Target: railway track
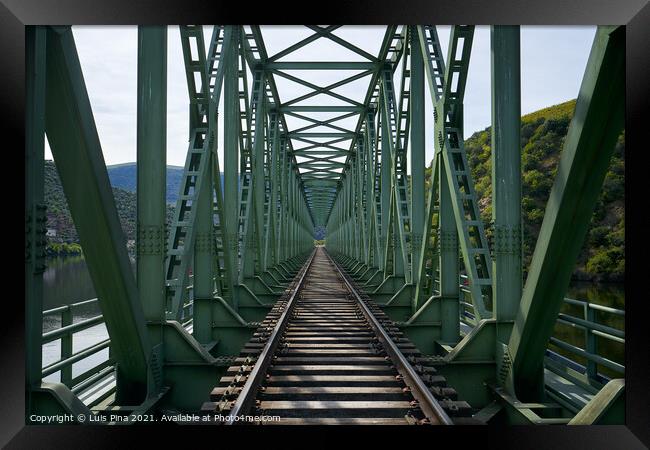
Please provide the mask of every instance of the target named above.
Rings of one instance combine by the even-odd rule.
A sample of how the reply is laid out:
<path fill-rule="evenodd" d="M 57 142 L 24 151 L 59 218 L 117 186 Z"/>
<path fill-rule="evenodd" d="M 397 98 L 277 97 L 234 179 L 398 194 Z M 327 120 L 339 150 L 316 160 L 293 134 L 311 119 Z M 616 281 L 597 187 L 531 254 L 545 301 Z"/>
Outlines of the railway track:
<path fill-rule="evenodd" d="M 460 417 L 471 415 L 471 408 L 466 402 L 458 401 L 456 392 L 447 386 L 445 378 L 437 374 L 430 359 L 424 357 L 389 318 L 365 294 L 361 293 L 323 248 L 317 248 L 262 323 L 236 360 L 211 393 L 211 401 L 203 405 L 203 412 L 221 414 L 224 424 L 242 423 L 233 418 L 245 416 L 280 416 L 280 421 L 263 421 L 262 424 L 453 424 Z"/>

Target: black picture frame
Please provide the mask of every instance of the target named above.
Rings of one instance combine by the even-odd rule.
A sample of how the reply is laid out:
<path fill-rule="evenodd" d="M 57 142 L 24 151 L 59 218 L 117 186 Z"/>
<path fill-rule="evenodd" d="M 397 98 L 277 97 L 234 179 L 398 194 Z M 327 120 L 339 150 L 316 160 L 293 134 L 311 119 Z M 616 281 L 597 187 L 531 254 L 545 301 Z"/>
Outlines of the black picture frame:
<path fill-rule="evenodd" d="M 627 244 L 626 297 L 626 426 L 574 426 L 460 427 L 408 430 L 354 430 L 355 438 L 378 433 L 399 439 L 402 446 L 431 445 L 437 438 L 453 439 L 454 443 L 487 445 L 499 448 L 647 448 L 650 444 L 650 382 L 647 317 L 642 309 L 647 297 L 642 291 L 646 265 L 643 261 L 647 239 L 641 234 L 648 228 L 643 185 L 643 156 L 648 150 L 643 146 L 650 100 L 650 5 L 647 0 L 548 0 L 542 1 L 502 0 L 498 2 L 455 0 L 392 2 L 388 0 L 331 1 L 320 3 L 266 2 L 263 6 L 250 2 L 203 2 L 195 0 L 2 0 L 0 4 L 0 87 L 4 156 L 16 158 L 1 165 L 5 170 L 20 175 L 25 129 L 25 91 L 24 42 L 26 25 L 130 25 L 198 23 L 241 23 L 286 24 L 322 22 L 357 24 L 418 23 L 452 24 L 591 25 L 599 24 L 626 25 L 626 238 Z M 135 434 L 146 434 L 148 439 L 165 439 L 167 443 L 180 436 L 189 446 L 197 436 L 206 437 L 216 445 L 227 445 L 224 438 L 246 442 L 254 431 L 249 428 L 224 431 L 192 426 L 162 429 L 155 426 L 122 427 L 76 426 L 24 426 L 24 305 L 19 292 L 13 293 L 11 288 L 19 278 L 5 272 L 4 322 L 0 332 L 3 353 L 0 359 L 0 444 L 9 448 L 96 448 L 135 445 Z M 20 248 L 21 240 L 9 237 L 21 233 L 20 217 L 21 197 L 15 193 L 17 183 L 5 180 L 5 214 L 16 227 L 5 233 L 5 239 Z M 275 432 L 266 442 L 269 447 L 278 447 L 293 439 L 306 448 L 303 433 L 312 429 Z M 318 442 L 322 444 L 335 439 L 351 429 L 333 428 L 318 431 Z M 4 264 L 7 269 L 21 271 L 20 265 Z M 23 249 L 17 248 L 5 252 L 20 255 Z"/>

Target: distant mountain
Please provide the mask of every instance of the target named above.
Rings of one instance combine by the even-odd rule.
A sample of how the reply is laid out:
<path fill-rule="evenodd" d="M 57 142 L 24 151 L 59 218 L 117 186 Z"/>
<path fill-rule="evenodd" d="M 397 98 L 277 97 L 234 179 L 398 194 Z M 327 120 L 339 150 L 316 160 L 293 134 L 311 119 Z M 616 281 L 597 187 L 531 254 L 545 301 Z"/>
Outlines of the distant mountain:
<path fill-rule="evenodd" d="M 131 163 L 120 164 L 107 166 L 108 173 L 111 185 L 125 190 L 131 192 L 135 193 L 137 184 L 137 166 L 135 162 Z M 183 172 L 183 167 L 175 166 L 167 166 L 167 190 L 166 197 L 168 203 L 175 204 L 177 199 Z"/>
<path fill-rule="evenodd" d="M 79 243 L 75 226 L 72 219 L 56 167 L 54 161 L 45 161 L 45 180 L 44 191 L 47 208 L 48 254 L 63 254 L 70 253 L 71 244 Z M 118 187 L 113 186 L 113 194 L 117 211 L 129 250 L 132 251 L 135 238 L 136 226 L 136 215 L 137 199 L 134 193 Z M 170 222 L 173 212 L 173 206 L 167 205 L 167 221 Z"/>
<path fill-rule="evenodd" d="M 136 192 L 137 178 L 137 166 L 135 162 L 127 163 L 107 166 L 108 173 L 111 185 L 125 190 L 131 192 Z M 181 183 L 184 168 L 180 166 L 175 166 L 167 165 L 167 192 L 166 194 L 167 202 L 175 205 L 177 200 Z M 222 188 L 224 181 L 224 176 L 221 172 L 221 176 Z"/>
<path fill-rule="evenodd" d="M 48 251 L 52 254 L 63 254 L 70 253 L 78 241 L 77 233 L 69 211 L 66 199 L 59 178 L 55 163 L 48 160 L 45 164 L 45 200 L 48 207 L 47 213 L 48 243 Z M 137 167 L 135 163 L 126 163 L 107 167 L 110 182 L 112 186 L 117 211 L 127 241 L 135 240 L 137 199 L 136 194 Z M 173 219 L 173 213 L 182 180 L 183 168 L 176 166 L 167 166 L 167 224 L 171 223 Z M 224 176 L 222 172 L 221 177 L 222 188 L 224 181 Z M 128 249 L 132 250 L 131 242 Z"/>

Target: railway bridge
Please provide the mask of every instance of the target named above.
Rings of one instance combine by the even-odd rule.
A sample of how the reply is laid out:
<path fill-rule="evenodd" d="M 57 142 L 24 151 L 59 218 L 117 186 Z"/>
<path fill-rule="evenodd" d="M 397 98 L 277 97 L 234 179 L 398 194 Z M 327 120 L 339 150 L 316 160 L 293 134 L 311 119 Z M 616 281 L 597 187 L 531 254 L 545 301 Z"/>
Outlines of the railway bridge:
<path fill-rule="evenodd" d="M 435 26 L 387 26 L 377 51 L 371 52 L 335 34 L 339 26 L 308 26 L 311 35 L 275 53 L 268 52 L 260 26 L 214 26 L 209 38 L 201 26 L 180 26 L 189 105 L 189 136 L 185 165 L 172 221 L 166 220 L 167 27 L 138 27 L 137 88 L 137 215 L 136 266 L 132 271 L 71 27 L 30 27 L 27 36 L 26 224 L 27 414 L 64 413 L 93 417 L 110 413 L 114 423 L 140 416 L 159 418 L 170 413 L 194 413 L 226 425 L 251 416 L 280 417 L 279 423 L 325 424 L 598 424 L 623 422 L 624 368 L 597 350 L 596 337 L 624 344 L 624 333 L 597 321 L 594 313 L 621 315 L 625 312 L 564 297 L 617 139 L 624 127 L 624 31 L 621 26 L 597 29 L 526 280 L 522 271 L 520 100 L 520 29 L 514 25 L 491 27 L 492 222 L 483 222 L 464 144 L 463 102 L 474 33 L 470 25 L 452 26 L 445 56 Z M 97 297 L 43 312 L 43 273 L 45 266 L 44 138 L 47 136 Z M 291 59 L 295 52 L 322 41 L 337 43 L 350 60 Z M 73 349 L 74 334 L 104 322 L 109 338 L 82 350 Z M 558 320 L 584 331 L 587 345 L 582 349 L 552 336 Z M 96 302 L 102 314 L 82 321 L 71 320 L 75 307 Z M 43 367 L 42 345 L 59 341 L 61 359 Z M 80 373 L 74 365 L 108 348 L 110 357 Z M 324 87 L 301 75 L 318 71 L 339 77 Z M 43 334 L 43 316 L 61 316 L 61 327 Z M 584 318 L 559 313 L 566 302 L 585 309 Z M 340 93 L 350 84 L 364 94 L 360 101 Z M 436 148 L 432 161 L 425 161 L 426 132 Z M 431 109 L 434 127 L 427 131 L 425 115 Z M 301 94 L 295 98 L 285 91 L 288 82 Z M 576 358 L 549 349 L 550 341 Z M 601 368 L 619 373 L 618 377 L 604 376 Z M 58 373 L 58 382 L 43 379 Z"/>

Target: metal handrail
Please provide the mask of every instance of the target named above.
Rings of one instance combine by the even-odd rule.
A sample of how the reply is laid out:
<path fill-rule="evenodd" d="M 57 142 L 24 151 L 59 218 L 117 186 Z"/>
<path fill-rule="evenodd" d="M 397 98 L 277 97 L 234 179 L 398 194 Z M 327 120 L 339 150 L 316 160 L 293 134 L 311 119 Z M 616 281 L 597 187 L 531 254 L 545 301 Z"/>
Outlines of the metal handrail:
<path fill-rule="evenodd" d="M 43 311 L 42 315 L 45 316 L 51 315 L 68 311 L 74 308 L 85 305 L 98 302 L 98 298 L 95 298 L 83 301 L 69 304 Z"/>
<path fill-rule="evenodd" d="M 60 373 L 60 381 L 77 394 L 92 388 L 114 372 L 114 361 L 110 356 L 106 359 L 95 365 L 76 377 L 72 377 L 72 368 L 74 364 L 86 359 L 110 347 L 110 338 L 104 340 L 74 352 L 72 338 L 74 334 L 104 323 L 103 315 L 101 314 L 73 324 L 73 310 L 79 307 L 98 303 L 98 298 L 94 298 L 69 304 L 43 311 L 43 317 L 61 315 L 61 327 L 42 334 L 42 344 L 46 344 L 57 340 L 61 340 L 60 349 L 60 359 L 42 368 L 41 375 L 44 378 L 58 372 Z M 102 399 L 101 398 L 96 398 L 89 403 L 89 408 Z M 112 386 L 102 397 L 115 391 L 116 386 Z"/>
<path fill-rule="evenodd" d="M 100 324 L 104 323 L 103 315 L 100 314 L 91 318 L 70 325 L 64 326 L 42 334 L 42 343 L 48 343 L 61 338 L 84 330 Z"/>
<path fill-rule="evenodd" d="M 587 333 L 585 339 L 586 349 L 581 348 L 556 337 L 551 337 L 549 343 L 575 356 L 586 358 L 585 372 L 589 378 L 594 379 L 602 377 L 598 372 L 598 366 L 602 366 L 618 373 L 624 373 L 625 369 L 624 365 L 617 363 L 597 353 L 594 335 L 621 344 L 625 344 L 625 331 L 596 322 L 595 311 L 601 312 L 621 317 L 625 316 L 624 310 L 601 305 L 582 300 L 565 297 L 564 303 L 574 306 L 582 307 L 584 312 L 582 318 L 568 313 L 559 313 L 556 321 L 563 325 L 583 329 Z M 461 306 L 460 321 L 471 327 L 476 325 L 475 315 L 471 313 L 474 309 L 472 302 L 459 300 Z M 470 292 L 461 281 L 459 288 L 465 299 Z M 467 275 L 460 275 L 461 280 L 467 279 Z M 566 358 L 574 362 L 572 359 Z"/>
<path fill-rule="evenodd" d="M 596 363 L 619 373 L 624 374 L 625 370 L 624 366 L 601 356 L 584 350 L 579 347 L 574 346 L 554 337 L 550 337 L 550 342 L 559 347 L 574 354 L 578 355 Z"/>
<path fill-rule="evenodd" d="M 42 369 L 42 376 L 45 377 L 57 372 L 64 367 L 80 361 L 110 346 L 110 339 L 105 340 L 100 342 L 75 353 L 71 357 L 60 360 L 47 366 Z"/>

